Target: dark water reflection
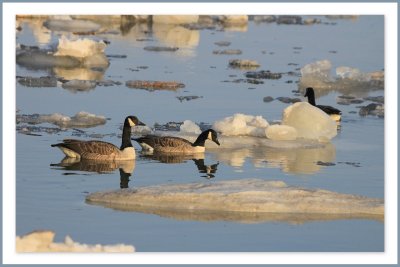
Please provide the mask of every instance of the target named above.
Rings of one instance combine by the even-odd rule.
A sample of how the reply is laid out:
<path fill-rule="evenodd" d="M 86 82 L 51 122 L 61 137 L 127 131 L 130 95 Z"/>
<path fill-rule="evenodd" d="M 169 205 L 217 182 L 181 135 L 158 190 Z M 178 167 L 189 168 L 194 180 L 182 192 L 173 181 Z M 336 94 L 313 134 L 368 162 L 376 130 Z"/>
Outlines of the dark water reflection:
<path fill-rule="evenodd" d="M 60 167 L 55 169 L 60 169 L 64 171 L 75 171 L 92 172 L 100 174 L 108 174 L 112 173 L 117 169 L 119 169 L 120 179 L 120 188 L 128 188 L 129 186 L 130 177 L 132 176 L 136 165 L 135 160 L 119 161 L 103 161 L 85 160 L 81 160 L 73 158 L 65 157 L 60 163 L 54 164 L 50 164 L 51 167 Z M 76 173 L 64 172 L 63 175 L 71 175 Z"/>

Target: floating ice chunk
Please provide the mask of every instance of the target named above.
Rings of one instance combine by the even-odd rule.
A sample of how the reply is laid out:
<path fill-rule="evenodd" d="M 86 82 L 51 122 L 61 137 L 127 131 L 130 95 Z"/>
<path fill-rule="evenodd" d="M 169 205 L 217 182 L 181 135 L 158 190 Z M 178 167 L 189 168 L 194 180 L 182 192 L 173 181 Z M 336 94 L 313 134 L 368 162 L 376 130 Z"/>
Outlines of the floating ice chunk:
<path fill-rule="evenodd" d="M 16 60 L 17 63 L 28 68 L 48 68 L 53 67 L 74 68 L 78 67 L 82 64 L 79 59 L 69 56 L 55 56 L 44 51 L 27 51 L 21 53 L 17 55 Z"/>
<path fill-rule="evenodd" d="M 134 252 L 135 248 L 130 245 L 121 244 L 111 245 L 99 245 L 101 244 L 91 245 L 83 244 L 73 241 L 72 238 L 67 235 L 65 239 L 64 243 L 55 243 L 54 240 L 55 232 L 48 230 L 42 231 L 35 231 L 27 234 L 23 236 L 16 236 L 16 251 L 19 252 L 126 252 Z"/>
<path fill-rule="evenodd" d="M 247 115 L 238 113 L 231 116 L 223 119 L 219 121 L 214 122 L 213 129 L 219 132 L 224 135 L 229 136 L 240 136 L 238 135 L 261 137 L 265 137 L 265 130 L 269 125 L 267 121 L 261 116 L 257 116 Z"/>
<path fill-rule="evenodd" d="M 238 149 L 260 147 L 265 147 L 281 149 L 309 148 L 317 148 L 322 146 L 322 144 L 316 140 L 306 139 L 300 139 L 285 141 L 281 141 L 273 140 L 266 138 L 264 128 L 262 137 L 246 136 L 233 136 L 219 135 L 218 139 L 221 145 L 219 146 L 212 142 L 206 142 L 205 145 L 206 149 L 212 151 L 217 151 L 223 149 Z M 188 140 L 194 142 L 199 135 L 177 132 L 158 132 L 158 131 L 154 134 L 163 136 L 166 135 L 177 136 Z"/>
<path fill-rule="evenodd" d="M 294 214 L 301 215 L 315 214 L 326 215 L 328 220 L 330 215 L 352 216 L 356 217 L 361 214 L 361 218 L 376 219 L 383 220 L 384 212 L 384 200 L 348 194 L 343 194 L 325 190 L 304 188 L 289 186 L 281 181 L 268 181 L 257 179 L 242 179 L 208 183 L 198 183 L 157 185 L 132 189 L 91 193 L 85 198 L 88 203 L 119 209 L 152 213 L 156 210 L 173 213 L 173 211 L 180 210 L 195 214 L 199 213 L 230 212 L 241 212 L 247 213 L 250 219 L 255 214 L 261 215 L 265 213 Z"/>
<path fill-rule="evenodd" d="M 322 141 L 331 139 L 337 135 L 337 128 L 336 124 L 326 113 L 319 109 L 305 102 L 298 102 L 286 108 L 283 112 L 282 124 L 294 127 L 297 131 L 297 136 L 301 138 L 321 140 Z"/>
<path fill-rule="evenodd" d="M 251 69 L 255 69 L 259 67 L 260 67 L 260 65 L 257 61 L 253 60 L 241 59 L 233 59 L 229 60 L 229 66 L 233 68 Z"/>
<path fill-rule="evenodd" d="M 134 135 L 141 136 L 149 134 L 153 134 L 153 131 L 149 126 L 145 125 L 137 125 L 134 127 L 132 127 L 131 131 Z M 122 131 L 122 126 L 121 129 Z"/>
<path fill-rule="evenodd" d="M 86 38 L 82 39 L 74 40 L 69 40 L 63 35 L 59 40 L 59 45 L 58 43 L 57 52 L 53 55 L 58 56 L 70 56 L 78 58 L 83 58 L 94 55 L 99 54 L 103 54 L 106 47 L 106 44 L 103 42 L 98 42 Z"/>
<path fill-rule="evenodd" d="M 60 127 L 66 128 L 77 127 L 92 127 L 105 124 L 107 119 L 103 116 L 99 116 L 83 111 L 79 111 L 75 116 L 71 117 L 59 113 L 55 113 L 48 115 L 41 115 L 37 114 L 29 115 L 17 115 L 17 122 L 22 123 L 20 122 L 32 124 L 49 123 L 54 124 Z"/>
<path fill-rule="evenodd" d="M 346 93 L 355 89 L 363 90 L 364 91 L 370 89 L 384 89 L 384 71 L 378 71 L 365 73 L 358 69 L 344 66 L 336 68 L 336 76 L 332 78 L 331 73 L 332 63 L 328 60 L 321 60 L 305 65 L 301 70 L 301 78 L 299 84 L 301 88 L 309 87 L 313 87 L 316 89 L 334 89 Z"/>
<path fill-rule="evenodd" d="M 336 68 L 336 74 L 339 78 L 346 79 L 350 79 L 360 81 L 368 81 L 370 80 L 370 76 L 366 74 L 361 72 L 359 69 L 343 66 Z"/>
<path fill-rule="evenodd" d="M 322 61 L 317 61 L 306 65 L 302 68 L 301 69 L 301 73 L 302 77 L 309 77 L 309 76 L 315 79 L 318 79 L 325 82 L 329 82 L 333 81 L 332 77 L 331 76 L 331 71 L 332 65 L 330 61 L 328 60 L 320 60 Z"/>
<path fill-rule="evenodd" d="M 286 140 L 284 141 L 291 140 L 296 140 L 297 136 L 297 130 L 293 127 L 286 125 L 270 125 L 270 126 L 266 128 L 265 133 L 267 137 L 268 138 L 274 140 Z"/>
<path fill-rule="evenodd" d="M 193 122 L 189 120 L 185 120 L 181 126 L 180 127 L 180 132 L 183 133 L 193 133 L 198 135 L 199 134 L 202 132 L 199 126 Z"/>
<path fill-rule="evenodd" d="M 55 31 L 77 32 L 80 33 L 90 33 L 98 31 L 100 29 L 100 25 L 91 21 L 83 20 L 61 19 L 51 19 L 44 22 L 43 25 L 50 30 Z"/>
<path fill-rule="evenodd" d="M 24 77 L 17 77 L 18 83 L 28 87 L 57 87 L 57 78 L 55 77 L 46 76 L 42 77 L 33 77 L 28 76 Z"/>
<path fill-rule="evenodd" d="M 81 91 L 87 91 L 95 88 L 96 86 L 96 81 L 82 80 L 71 80 L 62 84 L 62 87 L 65 89 Z"/>

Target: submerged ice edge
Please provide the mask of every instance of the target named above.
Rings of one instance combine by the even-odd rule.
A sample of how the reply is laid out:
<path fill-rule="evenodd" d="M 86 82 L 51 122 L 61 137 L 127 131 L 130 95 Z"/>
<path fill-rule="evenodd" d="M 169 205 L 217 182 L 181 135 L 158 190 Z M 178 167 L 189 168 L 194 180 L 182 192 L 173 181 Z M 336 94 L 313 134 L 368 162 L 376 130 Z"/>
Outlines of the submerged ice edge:
<path fill-rule="evenodd" d="M 266 181 L 258 179 L 243 179 L 217 182 L 211 184 L 207 183 L 195 183 L 151 186 L 131 189 L 91 193 L 86 198 L 87 203 L 100 205 L 121 210 L 158 214 L 162 216 L 194 220 L 230 220 L 244 222 L 282 221 L 295 222 L 303 222 L 316 220 L 359 219 L 370 219 L 383 221 L 384 215 L 384 200 L 380 199 L 340 193 L 319 189 L 312 189 L 289 186 L 281 181 Z"/>

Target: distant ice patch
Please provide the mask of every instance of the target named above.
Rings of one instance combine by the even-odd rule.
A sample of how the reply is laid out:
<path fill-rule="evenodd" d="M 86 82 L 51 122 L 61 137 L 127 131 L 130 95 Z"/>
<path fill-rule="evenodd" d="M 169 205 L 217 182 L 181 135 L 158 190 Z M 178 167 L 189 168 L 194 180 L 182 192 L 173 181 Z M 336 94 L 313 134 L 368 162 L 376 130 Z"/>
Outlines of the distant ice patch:
<path fill-rule="evenodd" d="M 307 64 L 301 68 L 301 76 L 299 85 L 301 88 L 312 87 L 315 89 L 328 90 L 332 89 L 346 93 L 350 92 L 355 89 L 363 91 L 374 89 L 384 89 L 384 71 L 364 72 L 356 68 L 345 66 L 340 66 L 336 68 L 336 75 L 332 75 L 332 63 L 328 60 L 321 60 Z"/>
<path fill-rule="evenodd" d="M 49 123 L 54 124 L 62 128 L 83 127 L 81 128 L 94 127 L 100 125 L 106 124 L 106 118 L 103 116 L 93 114 L 84 111 L 80 111 L 75 115 L 71 117 L 59 113 L 47 114 L 20 115 L 17 115 L 17 123 L 25 123 L 32 124 Z"/>

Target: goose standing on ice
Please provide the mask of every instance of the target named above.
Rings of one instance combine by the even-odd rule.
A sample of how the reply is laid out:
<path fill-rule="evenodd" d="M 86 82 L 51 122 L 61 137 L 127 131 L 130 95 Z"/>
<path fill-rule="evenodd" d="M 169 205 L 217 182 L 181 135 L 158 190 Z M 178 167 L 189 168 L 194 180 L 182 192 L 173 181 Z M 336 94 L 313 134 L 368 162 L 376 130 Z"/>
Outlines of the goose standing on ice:
<path fill-rule="evenodd" d="M 305 97 L 309 98 L 308 99 L 309 104 L 310 104 L 317 107 L 329 115 L 332 119 L 336 121 L 340 121 L 341 119 L 341 111 L 331 106 L 321 105 L 316 105 L 315 100 L 315 96 L 314 89 L 310 87 L 308 87 L 307 89 L 306 87 L 306 92 L 304 96 Z"/>
<path fill-rule="evenodd" d="M 212 141 L 219 145 L 220 144 L 217 138 L 217 134 L 212 128 L 201 133 L 198 137 L 194 143 L 192 143 L 185 139 L 177 137 L 169 136 L 162 136 L 148 135 L 140 138 L 134 139 L 141 146 L 143 150 L 152 152 L 157 153 L 182 153 L 187 154 L 200 153 L 205 151 L 205 142 L 207 139 Z"/>
<path fill-rule="evenodd" d="M 136 157 L 134 148 L 131 142 L 131 127 L 138 125 L 146 125 L 139 121 L 137 117 L 133 116 L 129 116 L 125 118 L 123 129 L 122 140 L 121 148 L 119 148 L 112 144 L 107 142 L 90 140 L 92 141 L 87 141 L 72 139 L 66 139 L 61 143 L 50 145 L 53 147 L 59 147 L 66 156 L 79 159 L 98 160 L 130 160 Z"/>

